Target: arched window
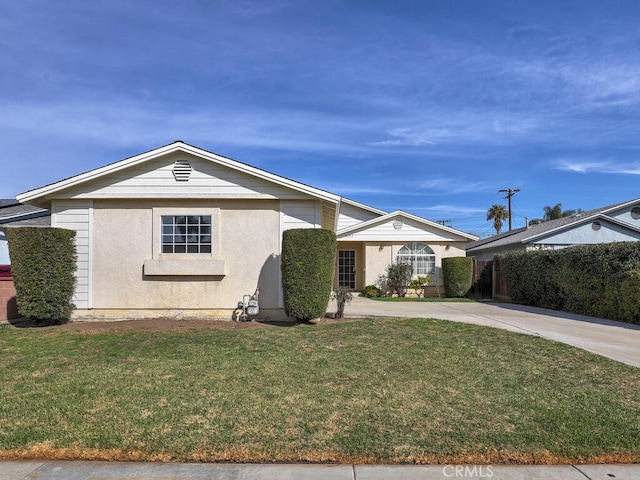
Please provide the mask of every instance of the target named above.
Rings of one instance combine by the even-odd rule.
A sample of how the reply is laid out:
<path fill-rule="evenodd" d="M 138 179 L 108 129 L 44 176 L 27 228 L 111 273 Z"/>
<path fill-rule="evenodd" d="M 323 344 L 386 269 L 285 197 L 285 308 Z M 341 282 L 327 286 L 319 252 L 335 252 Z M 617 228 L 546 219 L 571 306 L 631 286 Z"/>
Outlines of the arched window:
<path fill-rule="evenodd" d="M 431 248 L 423 243 L 416 242 L 412 242 L 403 246 L 399 251 L 395 260 L 399 263 L 410 263 L 413 267 L 413 275 L 426 275 L 435 274 L 435 254 Z"/>

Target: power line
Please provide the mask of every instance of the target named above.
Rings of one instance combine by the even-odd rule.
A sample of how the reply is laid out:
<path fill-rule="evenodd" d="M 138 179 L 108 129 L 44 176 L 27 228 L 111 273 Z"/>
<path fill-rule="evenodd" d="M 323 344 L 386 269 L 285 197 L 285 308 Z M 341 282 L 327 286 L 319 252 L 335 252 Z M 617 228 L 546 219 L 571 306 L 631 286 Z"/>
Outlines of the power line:
<path fill-rule="evenodd" d="M 498 191 L 500 192 L 504 192 L 508 194 L 504 197 L 508 199 L 508 213 L 509 227 L 509 231 L 513 230 L 512 229 L 512 217 L 511 198 L 515 193 L 520 192 L 520 189 L 502 189 Z"/>

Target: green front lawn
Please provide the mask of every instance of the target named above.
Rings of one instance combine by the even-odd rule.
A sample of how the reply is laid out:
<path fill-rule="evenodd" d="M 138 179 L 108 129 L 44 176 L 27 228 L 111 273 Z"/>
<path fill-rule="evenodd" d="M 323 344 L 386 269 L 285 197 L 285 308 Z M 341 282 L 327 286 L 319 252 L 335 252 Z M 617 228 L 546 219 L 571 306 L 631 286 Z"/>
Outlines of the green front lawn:
<path fill-rule="evenodd" d="M 0 326 L 0 458 L 27 458 L 31 457 L 201 461 L 277 461 L 526 463 L 640 461 L 640 370 L 561 344 L 538 338 L 467 324 L 425 319 L 379 319 L 307 326 L 242 329 L 202 329 L 183 332 L 92 333 L 50 329 L 22 330 Z"/>

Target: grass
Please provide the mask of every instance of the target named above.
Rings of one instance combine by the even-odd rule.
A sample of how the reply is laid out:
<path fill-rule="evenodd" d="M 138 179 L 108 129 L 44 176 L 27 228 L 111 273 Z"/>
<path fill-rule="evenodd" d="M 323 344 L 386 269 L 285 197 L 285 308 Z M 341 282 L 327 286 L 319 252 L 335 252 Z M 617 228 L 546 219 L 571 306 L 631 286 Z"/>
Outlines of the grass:
<path fill-rule="evenodd" d="M 203 329 L 184 332 L 92 333 L 75 331 L 0 328 L 0 368 L 3 373 L 0 395 L 0 458 L 69 458 L 180 461 L 274 461 L 422 463 L 535 463 L 640 462 L 640 370 L 561 344 L 539 338 L 467 324 L 424 319 L 376 319 L 326 325 L 245 329 Z"/>

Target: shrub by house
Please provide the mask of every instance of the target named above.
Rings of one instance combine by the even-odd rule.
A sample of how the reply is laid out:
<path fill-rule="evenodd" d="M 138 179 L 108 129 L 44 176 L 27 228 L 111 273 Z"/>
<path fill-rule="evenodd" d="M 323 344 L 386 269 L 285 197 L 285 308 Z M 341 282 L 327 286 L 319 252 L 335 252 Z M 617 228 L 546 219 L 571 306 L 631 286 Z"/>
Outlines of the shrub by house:
<path fill-rule="evenodd" d="M 444 289 L 446 297 L 463 297 L 467 295 L 472 285 L 473 267 L 473 259 L 469 257 L 453 257 L 442 259 L 442 268 Z"/>
<path fill-rule="evenodd" d="M 384 295 L 391 295 L 395 292 L 400 297 L 405 297 L 410 283 L 413 271 L 412 264 L 399 262 L 390 264 L 387 266 L 385 274 L 378 277 L 376 281 L 376 285 Z"/>
<path fill-rule="evenodd" d="M 325 229 L 292 229 L 283 232 L 282 255 L 282 261 L 281 265 L 284 307 L 287 315 L 301 321 L 307 321 L 325 315 L 331 294 L 337 244 L 335 233 Z"/>
<path fill-rule="evenodd" d="M 73 310 L 72 297 L 74 292 L 76 263 L 75 231 L 57 228 L 20 227 L 7 229 L 10 256 L 19 314 L 39 321 L 43 323 L 60 324 L 68 321 Z"/>

